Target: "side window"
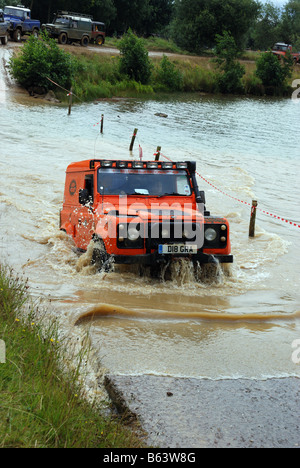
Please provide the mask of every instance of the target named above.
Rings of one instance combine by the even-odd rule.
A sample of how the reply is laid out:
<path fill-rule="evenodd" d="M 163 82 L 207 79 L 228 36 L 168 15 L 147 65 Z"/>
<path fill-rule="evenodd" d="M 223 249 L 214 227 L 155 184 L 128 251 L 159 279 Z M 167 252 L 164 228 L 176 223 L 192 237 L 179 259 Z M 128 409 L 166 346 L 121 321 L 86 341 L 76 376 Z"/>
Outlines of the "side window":
<path fill-rule="evenodd" d="M 87 191 L 89 200 L 90 200 L 92 204 L 94 200 L 94 178 L 93 174 L 90 174 L 85 176 L 85 183 L 84 187 Z"/>

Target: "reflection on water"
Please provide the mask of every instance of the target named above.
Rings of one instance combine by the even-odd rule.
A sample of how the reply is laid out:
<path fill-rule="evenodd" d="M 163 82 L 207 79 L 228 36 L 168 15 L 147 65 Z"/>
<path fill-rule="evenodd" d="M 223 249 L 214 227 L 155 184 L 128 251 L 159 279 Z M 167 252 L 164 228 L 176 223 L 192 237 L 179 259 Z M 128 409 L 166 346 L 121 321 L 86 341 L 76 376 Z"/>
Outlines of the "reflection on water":
<path fill-rule="evenodd" d="M 51 299 L 53 314 L 65 317 L 65 327 L 90 329 L 92 340 L 107 368 L 116 373 L 146 373 L 218 378 L 241 376 L 263 378 L 267 376 L 299 375 L 299 367 L 291 362 L 292 340 L 300 338 L 299 315 L 300 310 L 299 231 L 258 212 L 256 238 L 248 239 L 249 207 L 233 199 L 249 201 L 253 198 L 258 200 L 259 206 L 299 223 L 299 182 L 298 127 L 300 108 L 287 100 L 197 97 L 169 99 L 161 101 L 126 100 L 74 106 L 70 117 L 64 107 L 37 104 L 34 100 L 11 95 L 3 82 L 6 99 L 0 100 L 1 136 L 0 170 L 0 251 L 2 259 L 29 277 L 33 296 Z M 90 263 L 90 251 L 79 257 L 74 250 L 72 240 L 58 230 L 58 216 L 62 204 L 65 170 L 70 162 L 96 157 L 138 158 L 138 144 L 143 148 L 144 159 L 152 159 L 157 146 L 161 145 L 163 154 L 174 160 L 196 160 L 198 173 L 234 198 L 222 194 L 199 178 L 200 188 L 206 191 L 207 206 L 213 214 L 226 216 L 230 223 L 234 263 L 230 268 L 211 271 L 202 270 L 197 278 L 191 272 L 189 264 L 176 265 L 170 278 L 152 278 L 148 273 L 118 266 L 112 273 L 98 273 Z M 138 132 L 132 156 L 128 149 L 133 130 L 138 126 Z M 104 134 L 100 135 L 98 125 L 102 113 L 105 117 Z M 86 314 L 94 316 L 92 320 L 84 320 L 74 327 L 76 320 Z M 154 115 L 158 112 L 169 114 L 166 120 Z M 0 80 L 0 97 L 3 92 Z"/>

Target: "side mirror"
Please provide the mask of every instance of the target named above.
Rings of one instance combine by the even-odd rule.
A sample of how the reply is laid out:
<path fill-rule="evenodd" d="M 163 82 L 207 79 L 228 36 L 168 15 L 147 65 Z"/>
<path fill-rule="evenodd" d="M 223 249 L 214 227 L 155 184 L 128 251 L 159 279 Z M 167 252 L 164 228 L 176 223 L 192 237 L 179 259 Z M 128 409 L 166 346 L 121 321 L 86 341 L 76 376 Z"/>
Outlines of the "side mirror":
<path fill-rule="evenodd" d="M 89 193 L 87 189 L 80 189 L 79 192 L 79 202 L 81 205 L 85 205 L 90 201 L 89 198 Z"/>
<path fill-rule="evenodd" d="M 199 196 L 197 196 L 196 201 L 197 203 L 201 203 L 205 204 L 206 203 L 205 198 L 205 192 L 203 191 L 199 191 Z"/>

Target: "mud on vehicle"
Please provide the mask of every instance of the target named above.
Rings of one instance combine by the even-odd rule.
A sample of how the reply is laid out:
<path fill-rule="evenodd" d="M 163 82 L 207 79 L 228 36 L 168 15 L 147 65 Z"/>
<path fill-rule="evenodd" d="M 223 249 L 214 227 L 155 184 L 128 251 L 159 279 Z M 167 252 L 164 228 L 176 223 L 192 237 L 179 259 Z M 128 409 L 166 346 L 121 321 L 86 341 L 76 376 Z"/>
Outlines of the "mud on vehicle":
<path fill-rule="evenodd" d="M 98 264 L 99 268 L 109 270 L 112 263 L 121 264 L 137 264 L 147 266 L 154 266 L 164 264 L 178 258 L 188 258 L 196 264 L 215 263 L 231 263 L 233 259 L 230 250 L 229 224 L 226 218 L 211 215 L 205 208 L 205 193 L 199 190 L 196 179 L 196 162 L 171 162 L 91 159 L 70 164 L 66 171 L 66 176 L 63 207 L 60 213 L 60 228 L 73 238 L 76 246 L 82 252 L 86 251 L 92 240 L 94 245 L 93 262 Z"/>
<path fill-rule="evenodd" d="M 63 11 L 58 11 L 54 17 L 53 23 L 49 24 L 42 24 L 42 30 L 48 33 L 49 37 L 57 39 L 60 44 L 65 45 L 69 43 L 75 42 L 79 42 L 83 46 L 87 46 L 92 38 L 92 16 L 83 14 Z"/>

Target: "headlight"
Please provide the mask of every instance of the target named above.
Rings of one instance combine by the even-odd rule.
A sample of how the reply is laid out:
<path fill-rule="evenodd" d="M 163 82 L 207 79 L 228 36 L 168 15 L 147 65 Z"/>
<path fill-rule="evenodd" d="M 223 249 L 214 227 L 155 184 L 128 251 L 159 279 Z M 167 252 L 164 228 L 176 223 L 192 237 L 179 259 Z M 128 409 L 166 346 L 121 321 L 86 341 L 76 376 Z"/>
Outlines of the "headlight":
<path fill-rule="evenodd" d="M 135 228 L 129 228 L 128 231 L 128 239 L 132 241 L 136 241 L 140 236 L 140 235 L 139 231 Z"/>
<path fill-rule="evenodd" d="M 217 232 L 216 230 L 212 228 L 209 228 L 205 230 L 205 235 L 204 233 L 205 239 L 210 242 L 211 242 L 215 240 L 217 236 Z"/>

